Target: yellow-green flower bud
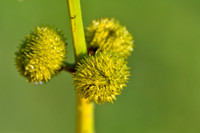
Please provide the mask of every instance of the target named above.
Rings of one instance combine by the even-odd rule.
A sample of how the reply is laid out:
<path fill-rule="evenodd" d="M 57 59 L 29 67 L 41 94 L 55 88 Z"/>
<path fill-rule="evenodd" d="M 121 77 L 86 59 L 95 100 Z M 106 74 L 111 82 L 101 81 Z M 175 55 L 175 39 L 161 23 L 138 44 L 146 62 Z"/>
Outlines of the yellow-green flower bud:
<path fill-rule="evenodd" d="M 62 67 L 64 63 L 66 56 L 66 45 L 65 40 L 61 31 L 62 30 L 57 29 L 52 26 L 42 26 L 40 27 L 36 27 L 33 31 L 32 33 L 27 35 L 25 41 L 20 45 L 19 50 L 16 54 L 16 64 L 20 73 L 28 79 L 28 81 L 33 82 L 31 83 L 39 84 L 43 82 L 46 82 L 51 79 L 52 76 L 57 74 Z"/>
<path fill-rule="evenodd" d="M 128 80 L 128 76 L 130 75 L 127 65 L 127 61 L 123 58 L 118 55 L 118 54 L 110 52 L 96 52 L 94 56 L 90 55 L 81 60 L 78 64 L 76 68 L 76 72 L 74 74 L 74 80 L 73 84 L 77 85 L 76 86 L 76 90 L 78 94 L 89 101 L 94 101 L 98 104 L 106 102 L 113 102 L 113 99 L 116 100 L 116 95 L 120 95 L 123 88 L 124 87 L 125 87 Z"/>
<path fill-rule="evenodd" d="M 134 45 L 133 42 L 133 38 L 125 26 L 121 26 L 119 22 L 114 20 L 113 18 L 111 19 L 107 18 L 103 18 L 101 19 L 93 20 L 91 24 L 87 27 L 86 32 L 86 41 L 88 46 L 88 50 L 90 54 L 94 53 L 96 51 L 110 51 L 115 52 L 119 54 L 125 58 L 127 58 L 133 50 Z"/>

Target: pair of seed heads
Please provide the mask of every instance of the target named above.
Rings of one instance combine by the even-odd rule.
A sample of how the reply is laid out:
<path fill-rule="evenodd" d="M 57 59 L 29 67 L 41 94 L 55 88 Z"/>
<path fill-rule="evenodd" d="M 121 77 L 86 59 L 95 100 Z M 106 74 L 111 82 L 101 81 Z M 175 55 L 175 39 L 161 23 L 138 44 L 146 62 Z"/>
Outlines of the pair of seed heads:
<path fill-rule="evenodd" d="M 86 39 L 88 51 L 88 55 L 78 62 L 75 68 L 75 72 L 73 74 L 73 83 L 78 94 L 89 101 L 94 101 L 99 104 L 106 102 L 113 102 L 113 99 L 116 100 L 116 95 L 120 95 L 121 92 L 124 86 L 125 87 L 128 80 L 128 76 L 130 75 L 129 70 L 127 66 L 127 58 L 133 50 L 134 45 L 132 36 L 124 26 L 121 26 L 119 22 L 113 19 L 103 18 L 102 19 L 94 20 L 92 22 L 86 29 Z M 26 38 L 20 46 L 18 52 L 16 52 L 16 64 L 20 74 L 26 77 L 28 81 L 33 83 L 38 84 L 49 81 L 53 76 L 57 74 L 65 67 L 66 53 L 66 40 L 61 30 L 57 29 L 53 26 L 39 26 L 34 29 L 32 33 L 26 36 Z"/>

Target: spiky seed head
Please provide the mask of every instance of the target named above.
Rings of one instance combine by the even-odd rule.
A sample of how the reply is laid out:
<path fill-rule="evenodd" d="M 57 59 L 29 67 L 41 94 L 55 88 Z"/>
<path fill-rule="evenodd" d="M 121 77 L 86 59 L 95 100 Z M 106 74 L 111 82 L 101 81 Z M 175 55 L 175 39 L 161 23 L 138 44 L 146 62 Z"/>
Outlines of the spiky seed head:
<path fill-rule="evenodd" d="M 97 52 L 94 56 L 90 55 L 81 60 L 78 64 L 76 68 L 76 72 L 75 72 L 73 77 L 74 81 L 73 84 L 76 85 L 76 90 L 78 94 L 89 101 L 94 101 L 98 104 L 106 102 L 113 102 L 113 99 L 116 100 L 116 95 L 120 95 L 123 88 L 124 87 L 125 87 L 128 80 L 128 76 L 130 75 L 127 65 L 127 61 L 125 61 L 123 57 L 122 59 L 118 54 L 110 52 L 104 52 Z"/>
<path fill-rule="evenodd" d="M 115 52 L 119 54 L 125 58 L 127 58 L 133 50 L 134 45 L 133 42 L 133 38 L 125 26 L 121 26 L 119 22 L 112 18 L 111 19 L 107 18 L 103 18 L 101 19 L 93 20 L 91 24 L 86 28 L 86 40 L 88 47 L 88 49 L 90 53 L 94 53 L 96 51 L 110 51 Z"/>
<path fill-rule="evenodd" d="M 24 76 L 31 82 L 36 84 L 40 84 L 42 82 L 46 82 L 51 79 L 52 76 L 57 74 L 61 68 L 65 60 L 66 56 L 66 45 L 65 40 L 61 31 L 62 30 L 57 29 L 53 26 L 37 26 L 33 31 L 32 33 L 27 35 L 25 40 L 20 46 L 18 52 L 16 52 L 16 64 L 20 73 Z"/>

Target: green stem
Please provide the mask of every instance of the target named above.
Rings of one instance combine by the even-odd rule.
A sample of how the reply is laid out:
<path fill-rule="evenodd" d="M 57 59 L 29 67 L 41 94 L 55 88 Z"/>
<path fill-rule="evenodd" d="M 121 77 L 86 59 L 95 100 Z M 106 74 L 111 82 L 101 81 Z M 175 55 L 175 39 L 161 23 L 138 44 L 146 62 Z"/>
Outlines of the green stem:
<path fill-rule="evenodd" d="M 72 64 L 72 63 L 65 62 L 65 66 L 63 67 L 63 71 L 64 70 L 73 74 L 75 72 L 75 68 L 76 64 Z"/>
<path fill-rule="evenodd" d="M 85 56 L 87 55 L 87 49 L 85 41 L 84 29 L 83 28 L 82 17 L 81 13 L 80 0 L 67 0 L 70 17 L 71 27 L 73 39 L 75 55 L 76 59 L 76 63 L 80 60 Z M 94 111 L 93 103 L 90 102 L 86 99 L 81 98 L 78 94 L 76 97 L 76 133 L 94 133 L 94 114 L 93 109 Z"/>
<path fill-rule="evenodd" d="M 68 7 L 70 15 L 71 26 L 73 39 L 74 45 L 75 54 L 76 58 L 76 62 L 77 62 L 81 59 L 86 55 L 87 55 L 87 49 L 85 41 L 84 31 L 83 27 L 81 11 L 80 2 L 79 0 L 67 0 L 68 4 Z"/>

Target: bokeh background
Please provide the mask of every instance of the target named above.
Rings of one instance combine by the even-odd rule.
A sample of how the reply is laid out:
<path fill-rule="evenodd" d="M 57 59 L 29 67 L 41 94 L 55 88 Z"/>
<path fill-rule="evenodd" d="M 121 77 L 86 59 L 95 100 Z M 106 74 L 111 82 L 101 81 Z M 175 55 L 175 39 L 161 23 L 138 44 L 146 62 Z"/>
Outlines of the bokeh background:
<path fill-rule="evenodd" d="M 113 104 L 95 105 L 96 133 L 200 133 L 200 0 L 81 0 L 84 26 L 86 27 L 93 19 L 104 17 L 113 17 L 120 21 L 122 25 L 126 25 L 129 30 L 135 37 L 135 50 L 129 60 L 132 75 L 129 81 L 128 86 Z M 16 51 L 19 44 L 26 34 L 30 32 L 34 26 L 42 24 L 52 24 L 64 31 L 65 35 L 68 39 L 68 47 L 67 45 L 68 56 L 67 60 L 71 62 L 74 60 L 71 33 L 67 5 L 65 0 L 0 0 L 0 133 L 75 133 L 75 92 L 72 83 L 72 76 L 68 73 L 62 72 L 48 83 L 41 85 L 34 85 L 27 83 L 25 78 L 19 75 L 16 68 L 14 60 Z"/>

